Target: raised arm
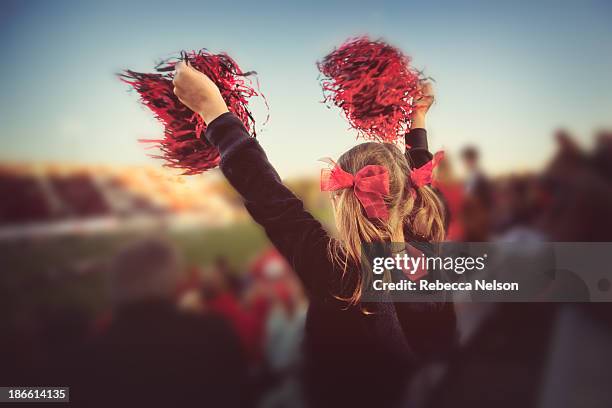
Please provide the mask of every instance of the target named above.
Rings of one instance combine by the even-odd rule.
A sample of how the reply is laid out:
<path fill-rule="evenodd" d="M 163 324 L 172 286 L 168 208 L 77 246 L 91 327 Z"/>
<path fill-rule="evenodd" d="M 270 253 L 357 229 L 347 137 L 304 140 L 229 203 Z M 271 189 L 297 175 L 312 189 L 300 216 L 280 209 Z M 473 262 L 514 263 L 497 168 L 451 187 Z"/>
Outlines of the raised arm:
<path fill-rule="evenodd" d="M 224 175 L 244 200 L 246 208 L 256 222 L 263 226 L 268 237 L 300 277 L 310 295 L 323 295 L 327 294 L 330 266 L 326 261 L 329 238 L 321 224 L 304 209 L 302 201 L 293 194 L 282 182 L 279 176 L 268 160 L 265 153 L 257 141 L 249 135 L 240 119 L 228 111 L 227 107 L 216 86 L 207 76 L 181 62 L 174 79 L 175 93 L 183 103 L 195 112 L 199 112 L 207 124 L 206 137 L 219 150 L 221 157 L 220 167 Z"/>
<path fill-rule="evenodd" d="M 415 111 L 412 120 L 410 131 L 405 135 L 406 153 L 406 157 L 413 168 L 420 167 L 432 159 L 432 155 L 428 149 L 426 125 L 426 116 L 428 111 L 435 99 L 431 83 L 426 82 L 421 85 L 423 96 L 415 105 Z"/>

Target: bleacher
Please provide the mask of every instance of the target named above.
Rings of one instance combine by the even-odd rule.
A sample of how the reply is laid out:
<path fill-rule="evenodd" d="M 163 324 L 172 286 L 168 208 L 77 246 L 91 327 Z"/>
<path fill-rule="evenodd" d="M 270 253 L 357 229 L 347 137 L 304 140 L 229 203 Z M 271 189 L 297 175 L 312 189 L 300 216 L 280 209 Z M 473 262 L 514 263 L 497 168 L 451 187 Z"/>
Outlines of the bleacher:
<path fill-rule="evenodd" d="M 183 177 L 162 168 L 129 166 L 100 166 L 57 164 L 21 164 L 0 164 L 0 228 L 14 228 L 57 224 L 93 222 L 105 218 L 117 218 L 123 220 L 131 217 L 144 216 L 187 215 L 197 217 L 202 224 L 217 224 L 233 220 L 243 211 L 241 206 L 232 205 L 226 194 L 227 189 L 220 188 L 214 175 Z"/>

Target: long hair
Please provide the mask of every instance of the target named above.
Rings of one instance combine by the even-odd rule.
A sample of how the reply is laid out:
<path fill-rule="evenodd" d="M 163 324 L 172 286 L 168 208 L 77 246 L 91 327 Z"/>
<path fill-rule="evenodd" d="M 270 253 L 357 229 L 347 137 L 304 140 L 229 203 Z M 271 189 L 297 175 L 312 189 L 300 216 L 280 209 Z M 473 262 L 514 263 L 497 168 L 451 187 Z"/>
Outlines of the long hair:
<path fill-rule="evenodd" d="M 428 186 L 417 187 L 412 184 L 410 178 L 410 166 L 407 159 L 394 144 L 369 142 L 358 145 L 343 154 L 338 160 L 338 165 L 346 172 L 354 174 L 367 165 L 379 165 L 387 168 L 389 175 L 389 195 L 384 198 L 389 212 L 389 220 L 369 219 L 352 189 L 344 189 L 333 192 L 333 198 L 338 235 L 337 239 L 331 240 L 328 248 L 330 259 L 343 270 L 341 294 L 336 296 L 351 305 L 356 305 L 360 302 L 363 283 L 363 274 L 357 273 L 348 280 L 347 273 L 354 267 L 360 268 L 362 263 L 361 251 L 363 244 L 375 242 L 404 242 L 404 227 L 415 236 L 421 237 L 428 241 L 442 241 L 445 236 L 443 208 L 440 200 L 434 191 Z"/>

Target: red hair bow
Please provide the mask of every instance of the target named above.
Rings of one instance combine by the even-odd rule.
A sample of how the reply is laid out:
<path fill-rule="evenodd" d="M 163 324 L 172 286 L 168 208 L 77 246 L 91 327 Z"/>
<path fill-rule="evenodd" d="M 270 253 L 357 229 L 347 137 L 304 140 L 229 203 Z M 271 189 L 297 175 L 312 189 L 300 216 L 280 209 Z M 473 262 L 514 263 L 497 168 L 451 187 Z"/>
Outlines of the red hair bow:
<path fill-rule="evenodd" d="M 384 200 L 385 196 L 389 194 L 389 176 L 388 171 L 384 166 L 374 165 L 368 165 L 359 170 L 354 176 L 346 171 L 329 159 L 324 160 L 331 163 L 335 166 L 330 169 L 321 169 L 321 191 L 335 191 L 353 187 L 355 195 L 363 207 L 366 213 L 368 218 L 379 218 L 385 221 L 388 220 L 389 213 Z"/>
<path fill-rule="evenodd" d="M 433 159 L 417 169 L 413 169 L 410 174 L 411 182 L 417 187 L 421 187 L 432 183 L 432 173 L 435 168 L 444 157 L 444 151 L 440 151 L 434 154 Z"/>

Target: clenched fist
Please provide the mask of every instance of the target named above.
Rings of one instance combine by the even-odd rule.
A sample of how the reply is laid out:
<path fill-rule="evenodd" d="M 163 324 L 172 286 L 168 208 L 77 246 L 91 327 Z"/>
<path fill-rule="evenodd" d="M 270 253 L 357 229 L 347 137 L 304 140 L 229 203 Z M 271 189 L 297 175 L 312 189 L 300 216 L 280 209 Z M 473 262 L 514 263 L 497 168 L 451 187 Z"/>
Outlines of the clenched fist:
<path fill-rule="evenodd" d="M 176 64 L 173 82 L 174 88 L 174 92 L 180 101 L 193 111 L 201 115 L 205 123 L 208 124 L 223 113 L 228 112 L 227 106 L 221 95 L 220 91 L 210 78 L 182 61 Z"/>
<path fill-rule="evenodd" d="M 422 95 L 419 99 L 415 101 L 413 115 L 411 123 L 411 129 L 421 128 L 426 129 L 426 117 L 427 113 L 434 102 L 435 98 L 432 85 L 430 82 L 419 82 L 419 89 Z"/>
<path fill-rule="evenodd" d="M 418 87 L 421 92 L 422 96 L 415 102 L 415 109 L 426 113 L 434 102 L 435 98 L 432 83 L 426 81 L 424 82 L 420 82 Z"/>

